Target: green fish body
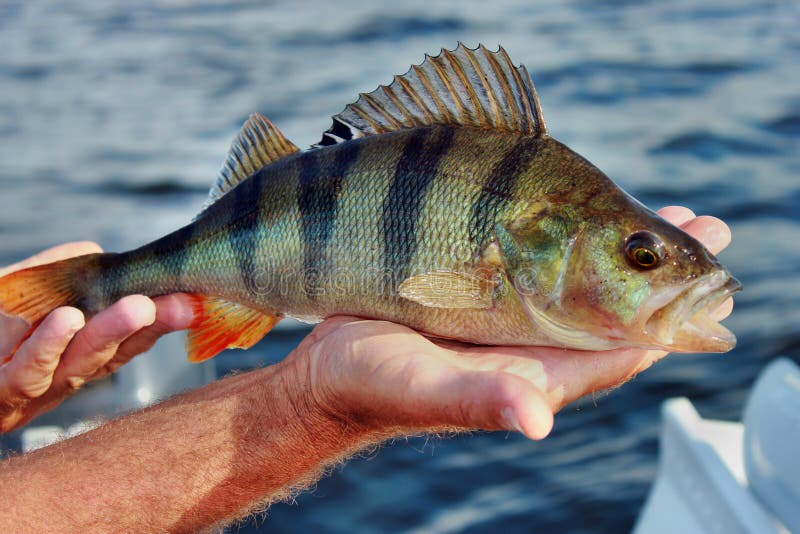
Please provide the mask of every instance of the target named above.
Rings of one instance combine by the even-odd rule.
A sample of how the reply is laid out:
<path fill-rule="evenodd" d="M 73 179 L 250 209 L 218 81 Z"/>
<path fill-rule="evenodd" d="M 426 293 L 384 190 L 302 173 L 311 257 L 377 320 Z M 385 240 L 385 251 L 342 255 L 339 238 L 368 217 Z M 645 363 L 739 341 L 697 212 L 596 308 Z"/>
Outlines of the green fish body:
<path fill-rule="evenodd" d="M 725 350 L 733 346 L 732 334 L 708 318 L 708 312 L 740 287 L 703 246 L 632 199 L 587 160 L 547 135 L 534 89 L 524 68 L 515 68 L 504 52 L 460 47 L 427 61 L 344 109 L 316 147 L 301 152 L 263 116 L 252 115 L 237 138 L 204 210 L 191 224 L 150 244 L 126 253 L 92 255 L 14 273 L 0 280 L 0 309 L 34 323 L 57 305 L 72 304 L 91 316 L 127 294 L 159 295 L 180 292 L 194 294 L 197 319 L 189 335 L 188 350 L 192 361 L 201 361 L 230 346 L 251 347 L 284 315 L 310 322 L 342 313 L 397 322 L 434 336 L 493 345 L 545 345 L 589 349 L 635 346 L 684 350 Z"/>

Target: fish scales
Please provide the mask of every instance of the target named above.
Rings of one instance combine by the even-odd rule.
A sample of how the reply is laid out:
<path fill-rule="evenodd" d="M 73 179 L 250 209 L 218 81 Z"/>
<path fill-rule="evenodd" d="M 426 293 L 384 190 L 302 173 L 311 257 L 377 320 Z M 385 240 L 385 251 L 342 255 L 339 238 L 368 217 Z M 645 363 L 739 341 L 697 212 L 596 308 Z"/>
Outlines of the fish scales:
<path fill-rule="evenodd" d="M 274 265 L 265 275 L 271 282 L 264 293 L 252 296 L 261 306 L 273 304 L 287 314 L 307 319 L 338 313 L 364 314 L 368 310 L 384 319 L 452 324 L 459 314 L 439 309 L 422 309 L 413 303 L 400 301 L 396 295 L 396 285 L 411 273 L 469 265 L 478 253 L 481 244 L 469 239 L 469 206 L 487 197 L 482 184 L 491 171 L 493 160 L 475 148 L 476 139 L 489 148 L 493 140 L 483 132 L 435 128 L 399 132 L 391 139 L 375 140 L 368 138 L 315 153 L 316 164 L 332 170 L 332 175 L 319 174 L 313 182 L 322 184 L 316 191 L 324 191 L 335 181 L 341 189 L 336 210 L 329 209 L 333 202 L 315 203 L 300 201 L 300 224 L 305 226 L 302 245 L 305 256 L 315 258 L 298 269 L 296 253 L 284 254 L 283 247 L 292 240 L 289 236 L 272 236 L 265 245 L 262 265 Z M 349 171 L 340 178 L 337 164 L 322 165 L 332 161 L 348 159 L 340 154 L 354 150 L 351 146 L 357 146 L 360 160 L 350 163 Z M 283 202 L 281 188 L 264 190 L 261 203 Z M 424 157 L 418 158 L 405 147 L 419 145 L 421 138 L 431 141 Z M 515 140 L 509 135 L 499 135 L 501 146 L 515 147 Z M 260 179 L 278 182 L 286 178 L 265 174 Z M 308 269 L 313 269 L 314 288 L 308 288 Z M 480 328 L 486 321 L 471 319 L 465 322 Z M 483 158 L 464 158 L 464 152 L 481 153 Z M 499 164 L 503 154 L 501 149 L 495 158 Z M 470 149 L 460 151 L 458 141 Z M 285 263 L 275 262 L 274 258 L 286 258 Z M 409 179 L 409 173 L 416 173 L 417 179 Z M 451 139 L 445 147 L 441 139 Z M 309 164 L 300 162 L 300 169 Z"/>
<path fill-rule="evenodd" d="M 350 169 L 357 163 L 361 144 L 354 143 L 343 147 L 331 157 L 325 157 L 324 152 L 318 151 L 309 153 L 315 157 L 309 159 L 312 163 L 304 163 L 300 181 L 300 189 L 298 193 L 299 209 L 303 233 L 304 255 L 304 291 L 313 299 L 317 294 L 317 280 L 321 273 L 330 271 L 332 265 L 327 259 L 339 207 L 339 201 L 344 181 L 348 177 Z M 321 174 L 318 162 L 322 158 L 327 172 Z"/>
<path fill-rule="evenodd" d="M 111 299 L 159 282 L 164 292 L 208 292 L 236 301 L 307 319 L 338 313 L 364 314 L 369 308 L 385 319 L 424 324 L 463 322 L 462 333 L 487 326 L 480 316 L 459 319 L 457 310 L 427 309 L 396 298 L 396 285 L 413 272 L 447 269 L 471 263 L 482 245 L 470 238 L 472 206 L 482 203 L 501 205 L 487 194 L 484 182 L 492 176 L 492 169 L 507 164 L 507 152 L 519 151 L 519 143 L 510 135 L 446 128 L 426 128 L 399 132 L 390 139 L 365 138 L 349 144 L 304 153 L 263 170 L 232 191 L 192 225 L 143 248 L 118 258 L 128 273 L 110 293 Z M 465 158 L 463 153 L 487 155 L 475 145 L 506 147 L 493 158 Z M 421 139 L 430 141 L 425 158 L 403 149 L 418 145 Z M 303 176 L 311 166 L 331 170 L 309 178 Z M 337 202 L 321 196 L 339 189 Z M 243 200 L 258 197 L 257 210 Z M 314 288 L 309 288 L 309 270 L 313 270 Z M 287 206 L 287 198 L 296 200 L 294 208 Z M 509 338 L 521 335 L 520 331 L 509 331 Z M 136 272 L 133 265 L 141 265 L 145 272 Z M 165 279 L 173 280 L 173 285 L 165 288 Z M 164 277 L 165 272 L 182 274 Z M 469 149 L 459 150 L 458 142 Z"/>
<path fill-rule="evenodd" d="M 201 214 L 189 225 L 138 249 L 117 254 L 95 254 L 19 271 L 0 279 L 0 311 L 21 317 L 33 325 L 56 306 L 75 305 L 91 316 L 127 294 L 189 293 L 196 314 L 186 342 L 191 361 L 202 361 L 229 347 L 250 347 L 286 315 L 313 322 L 340 313 L 398 322 L 431 335 L 482 344 L 541 345 L 597 350 L 625 346 L 685 351 L 723 351 L 733 347 L 734 336 L 710 317 L 711 311 L 741 286 L 700 243 L 637 203 L 587 160 L 548 135 L 536 93 L 524 67 L 514 67 L 503 50 L 459 48 L 427 59 L 423 64 L 347 106 L 311 150 L 302 152 L 265 117 L 254 113 L 236 137 Z"/>

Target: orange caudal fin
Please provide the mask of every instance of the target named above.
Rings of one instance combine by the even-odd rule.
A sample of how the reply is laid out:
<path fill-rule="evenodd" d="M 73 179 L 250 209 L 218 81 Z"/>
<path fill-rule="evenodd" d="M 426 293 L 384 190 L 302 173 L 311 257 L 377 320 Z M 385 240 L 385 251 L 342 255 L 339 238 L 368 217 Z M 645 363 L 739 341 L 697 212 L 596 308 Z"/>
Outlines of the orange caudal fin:
<path fill-rule="evenodd" d="M 250 348 L 263 338 L 282 318 L 279 314 L 268 314 L 221 298 L 198 295 L 191 295 L 195 318 L 188 335 L 186 346 L 189 361 L 197 363 L 212 358 L 227 348 Z"/>
<path fill-rule="evenodd" d="M 90 270 L 96 265 L 98 254 L 90 254 L 48 264 L 28 268 L 13 272 L 0 279 L 0 312 L 8 315 L 22 317 L 29 325 L 34 325 L 46 316 L 50 311 L 61 306 L 74 305 L 80 301 L 83 296 L 81 287 Z"/>

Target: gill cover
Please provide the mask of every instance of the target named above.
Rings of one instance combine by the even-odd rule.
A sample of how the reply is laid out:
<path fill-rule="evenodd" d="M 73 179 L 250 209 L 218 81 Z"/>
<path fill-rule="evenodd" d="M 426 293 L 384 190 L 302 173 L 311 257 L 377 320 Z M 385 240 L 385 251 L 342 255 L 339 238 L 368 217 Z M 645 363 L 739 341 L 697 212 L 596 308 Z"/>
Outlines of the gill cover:
<path fill-rule="evenodd" d="M 580 247 L 585 229 L 584 223 L 566 213 L 554 213 L 548 206 L 538 210 L 530 210 L 507 226 L 498 225 L 495 230 L 496 238 L 504 259 L 508 277 L 526 313 L 537 329 L 546 335 L 555 345 L 573 348 L 599 350 L 615 346 L 608 339 L 592 334 L 574 323 L 563 303 L 568 287 L 571 270 L 575 268 L 574 258 L 576 249 Z"/>

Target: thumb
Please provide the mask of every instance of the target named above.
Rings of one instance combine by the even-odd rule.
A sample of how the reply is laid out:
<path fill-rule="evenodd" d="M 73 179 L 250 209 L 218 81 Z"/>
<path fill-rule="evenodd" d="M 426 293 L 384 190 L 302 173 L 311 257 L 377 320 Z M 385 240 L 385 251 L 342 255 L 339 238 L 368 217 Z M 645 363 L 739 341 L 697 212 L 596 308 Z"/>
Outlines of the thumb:
<path fill-rule="evenodd" d="M 390 404 L 397 406 L 396 423 L 414 428 L 426 428 L 449 427 L 492 430 L 502 429 L 521 432 L 531 439 L 542 439 L 548 435 L 553 425 L 553 413 L 543 394 L 530 382 L 516 375 L 501 371 L 467 371 L 450 369 L 447 373 L 443 373 L 438 376 L 421 374 L 394 393 L 400 393 L 399 402 Z M 377 410 L 386 413 L 378 405 Z"/>

